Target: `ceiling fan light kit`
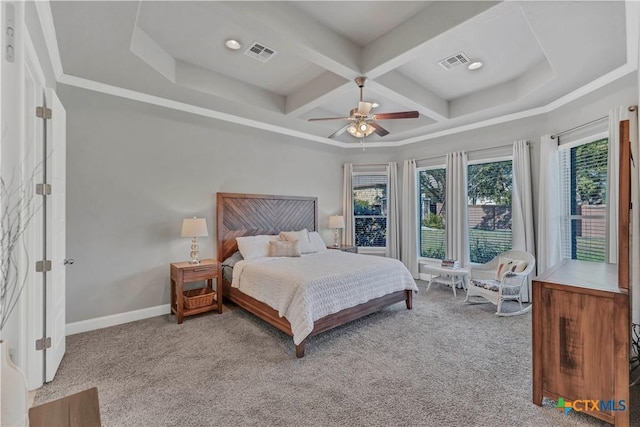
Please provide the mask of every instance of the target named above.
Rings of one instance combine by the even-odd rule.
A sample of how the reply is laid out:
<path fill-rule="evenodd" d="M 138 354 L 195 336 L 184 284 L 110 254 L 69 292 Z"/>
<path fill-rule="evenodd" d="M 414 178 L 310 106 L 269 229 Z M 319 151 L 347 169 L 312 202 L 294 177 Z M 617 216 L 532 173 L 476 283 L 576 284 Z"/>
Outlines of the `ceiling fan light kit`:
<path fill-rule="evenodd" d="M 375 128 L 365 121 L 361 120 L 356 123 L 352 124 L 347 128 L 347 132 L 353 136 L 357 138 L 363 138 L 368 136 L 375 132 Z"/>
<path fill-rule="evenodd" d="M 339 120 L 348 120 L 352 123 L 348 123 L 329 136 L 329 138 L 334 138 L 342 134 L 345 130 L 354 137 L 360 139 L 361 144 L 364 138 L 374 133 L 382 137 L 390 133 L 375 121 L 379 120 L 383 120 L 413 118 L 419 117 L 419 111 L 410 111 L 390 113 L 385 113 L 371 114 L 371 110 L 379 105 L 377 102 L 367 102 L 363 101 L 363 89 L 366 79 L 363 75 L 354 79 L 360 90 L 360 95 L 358 107 L 351 109 L 349 117 L 312 118 L 308 121 Z"/>

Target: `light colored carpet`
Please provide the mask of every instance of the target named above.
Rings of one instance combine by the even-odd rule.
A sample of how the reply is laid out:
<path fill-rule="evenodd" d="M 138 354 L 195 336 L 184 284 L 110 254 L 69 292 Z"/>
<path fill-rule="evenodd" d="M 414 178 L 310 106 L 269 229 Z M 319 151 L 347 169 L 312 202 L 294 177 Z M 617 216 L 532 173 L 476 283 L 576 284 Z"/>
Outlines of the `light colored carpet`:
<path fill-rule="evenodd" d="M 406 310 L 403 303 L 308 340 L 305 358 L 296 360 L 291 339 L 238 307 L 228 305 L 222 315 L 212 314 L 186 318 L 182 325 L 177 325 L 173 316 L 163 316 L 68 337 L 66 354 L 55 380 L 38 390 L 36 404 L 98 386 L 102 420 L 105 426 L 294 426 L 573 426 L 606 424 L 587 416 L 573 412 L 566 416 L 553 408 L 553 402 L 545 400 L 545 408 L 531 404 L 531 314 L 506 318 L 495 316 L 493 305 L 467 305 L 461 292 L 455 300 L 450 289 L 443 286 L 433 286 L 427 294 L 425 282 L 419 282 L 420 292 L 414 299 L 414 310 Z M 636 408 L 630 425 L 640 425 L 640 417 Z M 631 403 L 637 408 L 637 389 Z"/>

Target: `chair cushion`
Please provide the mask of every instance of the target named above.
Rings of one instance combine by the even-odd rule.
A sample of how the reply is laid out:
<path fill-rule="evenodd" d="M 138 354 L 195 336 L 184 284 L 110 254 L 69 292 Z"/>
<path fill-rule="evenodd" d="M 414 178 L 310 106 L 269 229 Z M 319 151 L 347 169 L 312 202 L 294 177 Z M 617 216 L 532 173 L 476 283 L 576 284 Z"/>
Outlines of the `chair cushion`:
<path fill-rule="evenodd" d="M 489 290 L 489 291 L 498 292 L 500 287 L 500 281 L 496 280 L 487 280 L 471 279 L 471 284 L 478 287 Z M 520 287 L 504 286 L 502 295 L 518 295 L 520 292 Z"/>
<path fill-rule="evenodd" d="M 499 290 L 500 282 L 495 280 L 487 280 L 471 279 L 471 284 L 475 286 L 496 292 Z"/>

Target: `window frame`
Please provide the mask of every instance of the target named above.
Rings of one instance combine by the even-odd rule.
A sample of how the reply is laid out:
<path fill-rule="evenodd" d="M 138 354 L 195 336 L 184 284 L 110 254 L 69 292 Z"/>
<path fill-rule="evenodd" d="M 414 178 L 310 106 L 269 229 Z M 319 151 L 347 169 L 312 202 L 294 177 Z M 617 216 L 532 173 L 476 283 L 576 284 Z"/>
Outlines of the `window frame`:
<path fill-rule="evenodd" d="M 354 206 L 352 201 L 352 237 L 354 246 L 358 247 L 358 253 L 365 254 L 384 255 L 388 246 L 387 234 L 388 228 L 388 205 L 386 211 L 386 215 L 355 215 Z M 385 218 L 385 246 L 357 246 L 356 242 L 357 242 L 356 235 L 356 218 Z M 351 187 L 352 195 L 355 190 L 354 185 L 354 177 L 359 176 L 382 176 L 386 178 L 386 193 L 388 198 L 388 191 L 389 193 L 388 182 L 389 178 L 387 170 L 378 170 L 374 171 L 352 171 L 352 183 Z"/>
<path fill-rule="evenodd" d="M 604 215 L 579 215 L 571 213 L 572 205 L 571 200 L 565 198 L 565 181 L 563 175 L 567 172 L 562 167 L 562 152 L 569 152 L 573 149 L 578 147 L 606 139 L 608 151 L 610 148 L 611 139 L 608 131 L 600 131 L 569 142 L 563 143 L 561 138 L 558 147 L 558 172 L 561 178 L 558 184 L 558 188 L 561 205 L 561 253 L 562 257 L 569 255 L 569 259 L 577 259 L 577 241 L 573 242 L 573 229 L 575 220 L 602 220 L 605 222 L 604 226 L 606 231 L 606 211 Z M 584 260 L 588 262 L 606 263 L 606 250 L 605 248 L 604 260 Z M 609 180 L 610 176 L 610 172 L 608 168 L 608 152 L 607 154 L 607 162 L 606 179 Z M 605 246 L 606 249 L 606 232 L 604 232 Z M 603 206 L 607 206 L 608 196 L 607 198 Z M 569 162 L 571 163 L 571 154 L 569 153 Z M 576 258 L 574 258 L 574 248 L 576 251 Z M 607 185 L 605 182 L 605 196 Z M 570 176 L 572 171 L 568 171 Z M 569 164 L 569 168 L 571 169 L 571 164 Z"/>
<path fill-rule="evenodd" d="M 418 258 L 418 262 L 425 264 L 438 263 L 442 260 L 438 258 L 434 258 L 426 257 L 422 256 L 422 243 L 421 239 L 422 225 L 422 214 L 420 213 L 417 217 L 418 224 L 417 225 L 418 235 L 417 237 L 419 253 Z M 430 170 L 443 169 L 445 170 L 445 181 L 446 179 L 446 163 L 441 164 L 432 165 L 421 167 L 416 168 L 416 177 L 417 182 L 416 189 L 417 194 L 415 196 L 419 207 L 421 206 L 421 202 L 420 181 L 420 175 L 422 172 Z M 446 236 L 445 238 L 445 254 L 446 252 Z M 445 226 L 445 237 L 446 235 L 446 224 Z"/>
<path fill-rule="evenodd" d="M 474 165 L 489 163 L 494 163 L 507 161 L 511 161 L 512 167 L 512 195 L 513 193 L 513 155 L 503 155 L 501 156 L 495 156 L 484 158 L 471 160 L 467 162 L 467 176 L 468 174 L 468 167 Z M 470 261 L 470 265 L 475 266 L 479 265 L 483 265 L 485 263 L 481 263 Z M 512 229 L 511 248 L 513 247 L 513 228 Z M 471 241 L 469 241 L 469 256 L 471 253 Z M 511 209 L 513 209 L 513 197 L 512 202 Z M 469 183 L 467 181 L 467 193 Z M 469 220 L 468 213 L 467 214 L 467 221 Z M 469 202 L 468 200 L 467 205 L 470 206 Z M 511 221 L 511 227 L 513 227 L 513 224 Z M 469 234 L 471 229 L 469 228 Z"/>

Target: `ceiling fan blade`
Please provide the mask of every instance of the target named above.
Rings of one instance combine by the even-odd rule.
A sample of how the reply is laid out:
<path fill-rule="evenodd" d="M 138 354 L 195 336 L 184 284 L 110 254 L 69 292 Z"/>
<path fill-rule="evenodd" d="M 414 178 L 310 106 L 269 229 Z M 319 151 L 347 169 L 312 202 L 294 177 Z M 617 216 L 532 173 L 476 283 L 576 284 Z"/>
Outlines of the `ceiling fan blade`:
<path fill-rule="evenodd" d="M 369 124 L 375 129 L 375 133 L 382 137 L 388 134 L 389 134 L 389 132 L 381 126 L 376 123 L 372 121 L 370 121 Z"/>
<path fill-rule="evenodd" d="M 351 124 L 352 123 L 347 123 L 347 124 L 339 129 L 328 137 L 329 138 L 334 138 L 344 133 Z"/>
<path fill-rule="evenodd" d="M 365 116 L 367 116 L 370 112 L 372 108 L 373 104 L 372 103 L 360 101 L 358 105 L 358 114 Z"/>
<path fill-rule="evenodd" d="M 331 117 L 329 118 L 311 118 L 307 120 L 310 121 L 318 121 L 335 120 L 348 120 L 352 118 L 348 117 Z"/>
<path fill-rule="evenodd" d="M 404 111 L 406 112 L 384 113 L 380 113 L 373 115 L 373 119 L 377 120 L 400 119 L 411 118 L 415 118 L 419 117 L 419 111 Z"/>

